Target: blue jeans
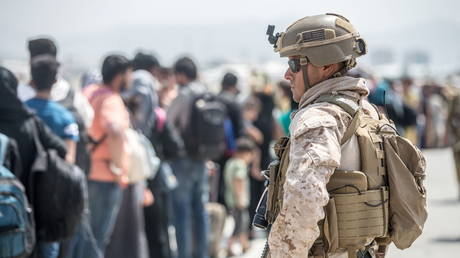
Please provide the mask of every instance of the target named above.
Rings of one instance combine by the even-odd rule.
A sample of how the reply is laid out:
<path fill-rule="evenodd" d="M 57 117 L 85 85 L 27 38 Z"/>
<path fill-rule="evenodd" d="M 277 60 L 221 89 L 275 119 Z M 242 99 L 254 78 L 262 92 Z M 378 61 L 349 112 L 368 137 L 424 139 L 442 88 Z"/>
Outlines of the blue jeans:
<path fill-rule="evenodd" d="M 116 220 L 122 198 L 122 190 L 118 184 L 114 182 L 105 182 L 88 180 L 89 210 L 90 208 L 90 220 L 91 228 L 93 232 L 94 238 L 102 256 L 104 255 L 105 247 L 109 242 Z"/>
<path fill-rule="evenodd" d="M 59 255 L 59 243 L 57 242 L 39 242 L 38 245 L 38 249 L 40 254 L 39 257 L 46 258 L 57 258 Z"/>
<path fill-rule="evenodd" d="M 178 249 L 178 258 L 208 258 L 208 222 L 207 213 L 205 209 L 205 204 L 208 199 L 208 189 L 207 174 L 204 162 L 195 160 L 188 158 L 180 158 L 171 162 L 171 166 L 178 182 L 177 188 L 174 189 L 172 193 L 174 218 L 173 221 L 176 231 L 176 238 Z M 194 250 L 192 250 L 192 243 L 193 241 Z"/>

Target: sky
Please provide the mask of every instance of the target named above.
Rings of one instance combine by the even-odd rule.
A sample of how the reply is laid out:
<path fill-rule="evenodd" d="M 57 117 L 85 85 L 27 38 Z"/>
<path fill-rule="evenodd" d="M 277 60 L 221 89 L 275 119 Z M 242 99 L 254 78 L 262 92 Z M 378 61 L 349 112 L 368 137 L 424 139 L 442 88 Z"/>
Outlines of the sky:
<path fill-rule="evenodd" d="M 329 12 L 342 14 L 350 20 L 368 43 L 370 53 L 388 50 L 400 59 L 407 51 L 426 51 L 434 63 L 452 70 L 456 66 L 460 67 L 460 50 L 457 46 L 460 39 L 460 17 L 459 13 L 460 1 L 450 0 L 384 0 L 359 0 L 347 1 L 339 0 L 317 1 L 305 0 L 301 1 L 247 0 L 222 1 L 216 0 L 182 1 L 132 0 L 128 1 L 116 0 L 0 0 L 0 59 L 27 59 L 26 39 L 40 35 L 50 35 L 57 41 L 61 58 L 66 61 L 92 66 L 99 64 L 103 56 L 110 52 L 120 52 L 130 56 L 138 49 L 153 50 L 164 64 L 169 65 L 178 57 L 185 54 L 190 55 L 202 63 L 212 62 L 217 60 L 259 62 L 275 60 L 277 56 L 267 42 L 265 34 L 267 24 L 276 24 L 276 30 L 284 30 L 289 24 L 302 17 Z M 370 62 L 371 54 L 365 61 Z"/>

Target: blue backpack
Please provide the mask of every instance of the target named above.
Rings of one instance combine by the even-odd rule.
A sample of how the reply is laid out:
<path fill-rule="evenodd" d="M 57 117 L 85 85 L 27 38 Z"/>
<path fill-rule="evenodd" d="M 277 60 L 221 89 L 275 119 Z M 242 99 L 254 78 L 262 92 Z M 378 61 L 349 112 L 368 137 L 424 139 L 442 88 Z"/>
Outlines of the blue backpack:
<path fill-rule="evenodd" d="M 8 148 L 8 137 L 0 133 L 0 258 L 25 257 L 29 255 L 32 251 L 35 243 L 35 234 L 34 221 L 31 208 L 29 204 L 26 196 L 24 187 L 11 171 L 4 166 L 5 161 Z"/>

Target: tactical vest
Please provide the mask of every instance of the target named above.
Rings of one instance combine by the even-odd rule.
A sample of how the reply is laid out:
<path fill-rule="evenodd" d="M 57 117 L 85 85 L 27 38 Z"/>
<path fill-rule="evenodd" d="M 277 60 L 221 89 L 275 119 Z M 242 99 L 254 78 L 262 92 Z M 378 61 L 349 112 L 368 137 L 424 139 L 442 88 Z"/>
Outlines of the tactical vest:
<path fill-rule="evenodd" d="M 364 113 L 360 104 L 346 95 L 322 95 L 314 103 L 325 102 L 337 105 L 352 116 L 352 120 L 341 140 L 342 145 L 356 135 L 360 154 L 360 171 L 336 169 L 327 184 L 330 200 L 324 208 L 325 212 L 325 218 L 319 222 L 320 236 L 310 250 L 309 256 L 318 257 L 327 257 L 327 254 L 347 250 L 349 258 L 356 257 L 356 252 L 369 247 L 375 240 L 379 246 L 379 251 L 384 256 L 387 245 L 392 241 L 400 250 L 409 247 L 421 233 L 425 221 L 427 217 L 425 190 L 422 183 L 425 176 L 425 161 L 420 151 L 408 141 L 398 136 L 394 124 L 383 115 L 379 113 L 379 119 L 375 119 Z M 270 165 L 266 219 L 269 224 L 273 224 L 283 205 L 284 186 L 289 160 L 290 139 L 284 136 L 275 145 L 275 153 L 279 159 Z"/>

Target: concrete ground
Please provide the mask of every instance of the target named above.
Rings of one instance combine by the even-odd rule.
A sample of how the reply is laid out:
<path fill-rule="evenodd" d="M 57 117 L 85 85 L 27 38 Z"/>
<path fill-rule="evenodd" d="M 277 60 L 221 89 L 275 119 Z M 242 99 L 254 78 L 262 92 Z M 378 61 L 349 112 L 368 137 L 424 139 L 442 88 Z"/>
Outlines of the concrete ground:
<path fill-rule="evenodd" d="M 429 216 L 425 226 L 423 234 L 415 242 L 412 247 L 406 250 L 399 250 L 393 245 L 391 246 L 387 257 L 402 257 L 413 258 L 428 257 L 432 258 L 451 257 L 460 257 L 460 204 L 458 197 L 457 181 L 454 168 L 453 158 L 450 149 L 439 149 L 433 150 L 423 151 L 427 160 L 427 178 L 425 182 L 428 193 L 428 208 Z M 245 255 L 239 257 L 249 258 L 260 257 L 265 241 L 264 239 L 257 239 L 252 242 L 251 249 Z"/>

